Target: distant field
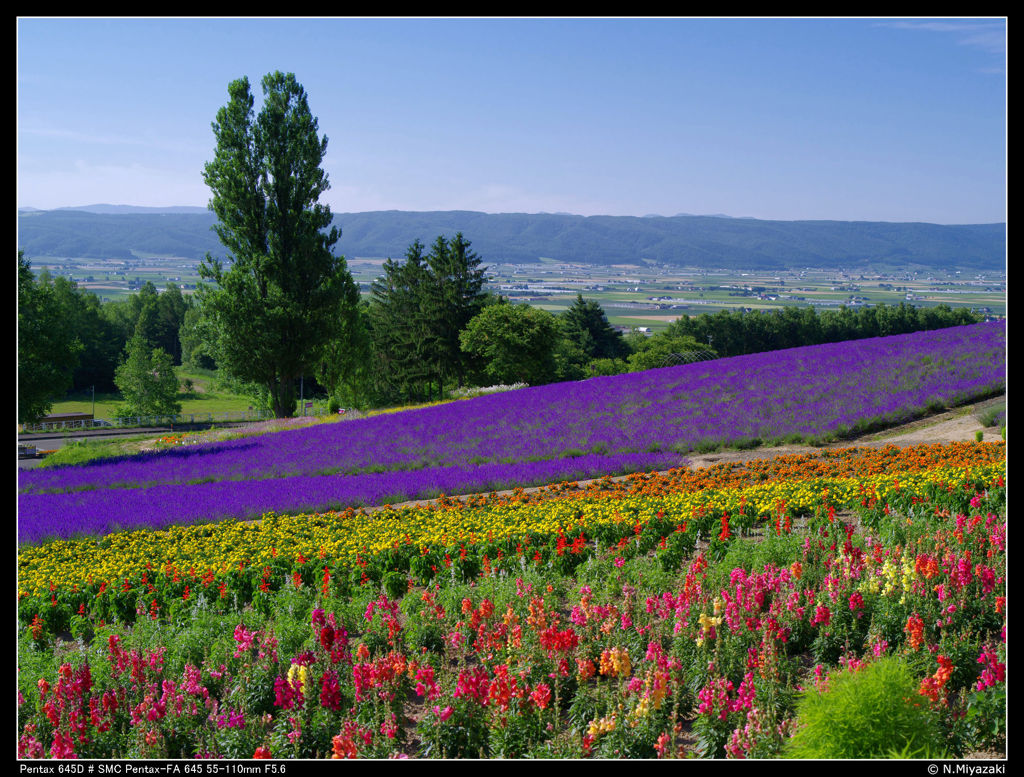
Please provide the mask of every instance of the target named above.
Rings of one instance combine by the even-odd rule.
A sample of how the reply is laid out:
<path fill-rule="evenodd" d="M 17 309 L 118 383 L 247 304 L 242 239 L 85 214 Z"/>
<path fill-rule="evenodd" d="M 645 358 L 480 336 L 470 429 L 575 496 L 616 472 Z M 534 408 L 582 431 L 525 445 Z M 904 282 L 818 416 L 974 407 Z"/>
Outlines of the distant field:
<path fill-rule="evenodd" d="M 847 306 L 906 303 L 916 306 L 945 305 L 978 309 L 993 315 L 1006 315 L 1006 273 L 966 273 L 954 271 L 868 273 L 821 268 L 773 273 L 670 267 L 651 263 L 607 266 L 561 263 L 545 258 L 529 264 L 490 263 L 482 257 L 489 276 L 488 290 L 558 313 L 573 303 L 577 293 L 599 302 L 618 325 L 632 325 L 632 317 L 650 312 L 627 313 L 614 310 L 615 303 L 646 305 L 658 314 L 659 305 L 671 306 L 656 298 L 683 298 L 694 302 L 674 307 L 671 315 L 697 315 L 741 307 L 772 309 L 791 305 L 808 306 L 823 309 Z M 171 283 L 181 286 L 184 294 L 191 294 L 199 280 L 197 262 L 181 258 L 137 254 L 133 261 L 31 256 L 32 269 L 70 278 L 102 299 L 115 300 L 136 293 L 138 286 L 150 280 L 161 290 Z M 348 265 L 363 294 L 368 295 L 371 282 L 380 275 L 383 258 L 348 257 Z"/>

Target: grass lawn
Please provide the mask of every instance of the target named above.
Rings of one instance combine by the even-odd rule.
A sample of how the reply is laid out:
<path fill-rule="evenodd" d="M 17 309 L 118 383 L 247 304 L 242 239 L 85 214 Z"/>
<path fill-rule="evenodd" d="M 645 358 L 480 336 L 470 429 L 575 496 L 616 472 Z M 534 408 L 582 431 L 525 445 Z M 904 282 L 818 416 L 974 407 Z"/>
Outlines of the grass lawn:
<path fill-rule="evenodd" d="M 245 411 L 254 404 L 251 397 L 213 389 L 215 374 L 207 371 L 187 371 L 178 366 L 176 370 L 180 382 L 189 379 L 194 383 L 192 392 L 179 391 L 178 398 L 182 406 L 181 414 L 219 413 Z M 53 404 L 50 414 L 75 413 L 92 413 L 94 405 L 91 391 L 69 393 L 64 399 Z M 112 420 L 123 400 L 119 393 L 96 393 L 94 418 Z"/>

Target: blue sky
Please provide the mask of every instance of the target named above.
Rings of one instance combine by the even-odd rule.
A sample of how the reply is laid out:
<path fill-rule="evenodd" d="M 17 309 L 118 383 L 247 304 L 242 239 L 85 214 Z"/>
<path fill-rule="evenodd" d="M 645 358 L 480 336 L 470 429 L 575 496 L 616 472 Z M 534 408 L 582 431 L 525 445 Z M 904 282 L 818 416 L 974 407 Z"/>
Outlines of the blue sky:
<path fill-rule="evenodd" d="M 103 203 L 155 206 L 208 204 L 202 166 L 214 156 L 211 125 L 233 79 L 248 76 L 260 106 L 260 79 L 273 69 L 295 73 L 329 142 L 324 165 L 333 188 L 323 197 L 335 213 L 392 209 L 628 215 L 721 214 L 780 220 L 817 219 L 983 223 L 1006 221 L 1006 23 L 998 18 L 645 19 L 83 19 L 21 18 L 17 22 L 18 205 L 45 208 Z"/>

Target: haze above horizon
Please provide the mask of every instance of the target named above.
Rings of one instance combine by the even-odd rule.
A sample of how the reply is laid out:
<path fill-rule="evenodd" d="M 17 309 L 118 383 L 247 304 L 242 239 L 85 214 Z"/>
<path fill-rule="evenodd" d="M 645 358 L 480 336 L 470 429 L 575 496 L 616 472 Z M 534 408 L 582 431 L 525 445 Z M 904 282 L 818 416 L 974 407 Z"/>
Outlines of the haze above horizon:
<path fill-rule="evenodd" d="M 323 199 L 335 213 L 389 210 L 604 215 L 709 214 L 776 220 L 888 221 L 969 224 L 1006 222 L 1006 24 L 1004 18 L 910 19 L 244 19 L 18 18 L 18 205 L 45 209 L 107 203 L 152 207 L 204 205 L 210 196 L 200 173 L 213 154 L 212 123 L 232 80 L 247 75 L 260 108 L 262 76 L 276 69 L 295 73 L 329 142 L 324 166 L 333 186 Z"/>

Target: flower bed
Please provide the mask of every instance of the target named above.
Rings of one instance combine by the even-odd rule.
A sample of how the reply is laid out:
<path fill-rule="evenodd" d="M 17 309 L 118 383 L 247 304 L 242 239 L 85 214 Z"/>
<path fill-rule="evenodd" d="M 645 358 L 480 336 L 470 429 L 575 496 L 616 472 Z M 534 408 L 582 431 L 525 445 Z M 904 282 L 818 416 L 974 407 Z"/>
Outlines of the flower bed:
<path fill-rule="evenodd" d="M 266 518 L 260 525 L 226 524 L 134 533 L 23 549 L 19 559 L 19 755 L 23 757 L 470 757 L 784 757 L 829 709 L 828 701 L 856 675 L 884 690 L 912 684 L 916 727 L 904 734 L 883 720 L 885 748 L 914 757 L 960 755 L 972 748 L 1001 746 L 1005 732 L 1005 445 L 965 444 L 882 451 L 855 450 L 662 477 L 636 476 L 626 483 L 561 484 L 538 494 L 419 510 Z M 349 535 L 372 524 L 388 533 L 375 546 L 349 547 Z M 853 757 L 893 757 L 868 730 Z M 82 640 L 53 650 L 64 629 Z M 800 701 L 809 695 L 824 701 L 815 708 Z"/>
<path fill-rule="evenodd" d="M 130 457 L 19 474 L 19 541 L 28 542 L 89 532 L 252 517 L 268 511 L 320 511 L 536 483 L 676 466 L 687 452 L 726 444 L 746 446 L 767 442 L 835 439 L 851 432 L 904 421 L 935 408 L 990 394 L 1005 386 L 1005 327 L 999 322 L 789 350 L 501 393 L 393 415 L 355 420 L 227 442 L 182 447 Z"/>

